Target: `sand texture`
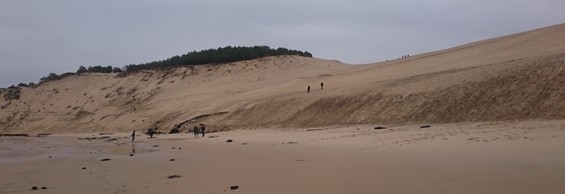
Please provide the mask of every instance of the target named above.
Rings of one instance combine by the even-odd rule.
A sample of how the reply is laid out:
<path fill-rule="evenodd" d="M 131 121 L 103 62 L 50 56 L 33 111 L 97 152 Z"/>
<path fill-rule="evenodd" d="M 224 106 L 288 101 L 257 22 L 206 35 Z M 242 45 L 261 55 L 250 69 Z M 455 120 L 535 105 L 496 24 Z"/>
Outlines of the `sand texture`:
<path fill-rule="evenodd" d="M 473 123 L 432 125 L 428 128 L 422 128 L 418 125 L 382 126 L 387 129 L 374 130 L 375 126 L 364 125 L 335 127 L 279 130 L 240 130 L 207 134 L 208 137 L 195 138 L 192 134 L 159 135 L 152 140 L 140 135 L 133 144 L 126 133 L 108 135 L 108 139 L 82 140 L 77 138 L 99 138 L 104 135 L 95 134 L 57 135 L 46 137 L 0 137 L 0 163 L 2 167 L 0 193 L 236 193 L 456 193 L 564 193 L 565 186 L 565 121 L 531 121 L 515 123 Z M 32 192 L 33 185 L 48 189 Z M 231 190 L 230 186 L 238 186 L 238 190 Z"/>

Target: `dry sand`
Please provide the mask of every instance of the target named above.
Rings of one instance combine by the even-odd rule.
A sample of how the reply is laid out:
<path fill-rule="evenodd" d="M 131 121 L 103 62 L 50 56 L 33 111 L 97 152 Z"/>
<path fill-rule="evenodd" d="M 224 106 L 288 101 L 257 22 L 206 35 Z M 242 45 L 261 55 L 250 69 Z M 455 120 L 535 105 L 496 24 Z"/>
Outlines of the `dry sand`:
<path fill-rule="evenodd" d="M 112 74 L 89 73 L 69 76 L 62 80 L 50 81 L 36 88 L 24 88 L 18 100 L 0 100 L 0 133 L 82 133 L 86 132 L 143 130 L 154 127 L 167 131 L 177 124 L 189 120 L 210 125 L 210 130 L 223 130 L 249 128 L 308 127 L 350 124 L 393 123 L 447 123 L 504 120 L 565 119 L 565 23 L 527 32 L 482 41 L 435 52 L 414 55 L 409 58 L 392 60 L 368 65 L 347 65 L 337 61 L 291 56 L 271 57 L 219 65 L 209 65 L 133 73 L 123 77 Z M 320 81 L 326 84 L 324 90 L 319 90 Z M 309 84 L 313 91 L 307 95 L 306 88 Z"/>
<path fill-rule="evenodd" d="M 0 193 L 222 193 L 454 193 L 565 193 L 565 120 L 552 121 L 440 124 L 432 124 L 430 128 L 422 128 L 418 125 L 383 126 L 387 129 L 374 130 L 377 125 L 340 126 L 300 129 L 240 130 L 207 134 L 205 138 L 194 138 L 192 134 L 159 135 L 153 139 L 147 139 L 145 135 L 139 135 L 134 143 L 130 143 L 129 133 L 112 134 L 108 139 L 78 140 L 87 137 L 102 137 L 98 134 L 53 135 L 46 137 L 0 137 Z M 38 186 L 40 191 L 32 191 L 32 186 Z M 230 186 L 239 186 L 238 190 L 231 190 Z M 181 177 L 169 179 L 173 174 Z M 105 158 L 112 159 L 108 161 L 100 161 Z"/>
<path fill-rule="evenodd" d="M 271 57 L 219 65 L 209 65 L 133 73 L 123 78 L 114 74 L 80 74 L 45 83 L 36 88 L 23 88 L 19 99 L 0 99 L 0 133 L 55 133 L 47 137 L 0 137 L 0 193 L 268 193 L 565 193 L 565 68 L 565 23 L 518 34 L 486 40 L 440 51 L 372 64 L 353 66 L 329 60 L 288 56 Z M 160 135 L 152 140 L 140 135 L 132 145 L 128 136 L 131 131 L 157 127 L 163 132 L 184 121 L 190 125 L 205 123 L 210 131 L 233 130 L 226 132 L 211 133 L 215 138 L 195 138 L 190 134 Z M 376 131 L 372 123 L 400 123 Z M 101 138 L 100 132 L 118 132 L 104 139 L 85 140 L 80 138 Z M 425 123 L 457 123 L 453 124 L 434 124 L 429 128 L 419 128 Z M 318 88 L 320 81 L 325 83 L 324 91 Z M 313 89 L 311 93 L 304 91 L 309 84 Z M 239 186 L 238 190 L 230 190 L 230 186 Z M 40 191 L 31 191 L 36 185 Z"/>

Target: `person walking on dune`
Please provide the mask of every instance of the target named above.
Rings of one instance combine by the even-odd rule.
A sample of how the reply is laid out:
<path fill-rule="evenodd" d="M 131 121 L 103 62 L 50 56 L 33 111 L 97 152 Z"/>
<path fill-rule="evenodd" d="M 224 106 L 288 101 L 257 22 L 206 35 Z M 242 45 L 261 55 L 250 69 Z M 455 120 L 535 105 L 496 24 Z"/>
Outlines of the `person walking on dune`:
<path fill-rule="evenodd" d="M 134 130 L 131 135 L 131 141 L 134 142 L 135 138 L 135 132 L 137 131 Z"/>
<path fill-rule="evenodd" d="M 194 136 L 197 138 L 199 137 L 199 128 L 195 125 L 193 129 Z"/>
<path fill-rule="evenodd" d="M 324 84 L 322 81 L 320 85 L 321 86 L 321 90 L 323 90 Z"/>
<path fill-rule="evenodd" d="M 310 85 L 308 85 L 307 89 L 307 93 L 311 92 L 310 91 Z"/>

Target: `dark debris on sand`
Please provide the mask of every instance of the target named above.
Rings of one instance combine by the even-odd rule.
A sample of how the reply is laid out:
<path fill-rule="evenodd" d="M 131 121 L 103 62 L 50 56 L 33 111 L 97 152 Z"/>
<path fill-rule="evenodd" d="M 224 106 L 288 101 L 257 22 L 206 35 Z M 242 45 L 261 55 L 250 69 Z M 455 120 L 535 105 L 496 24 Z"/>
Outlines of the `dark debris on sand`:
<path fill-rule="evenodd" d="M 168 179 L 180 178 L 182 176 L 178 175 L 172 175 L 168 176 Z"/>

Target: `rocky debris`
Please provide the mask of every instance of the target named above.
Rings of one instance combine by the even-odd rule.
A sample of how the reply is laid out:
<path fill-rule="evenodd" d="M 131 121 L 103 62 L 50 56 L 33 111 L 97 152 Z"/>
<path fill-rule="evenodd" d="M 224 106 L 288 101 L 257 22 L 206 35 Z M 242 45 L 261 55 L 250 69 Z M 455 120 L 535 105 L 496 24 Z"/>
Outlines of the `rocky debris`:
<path fill-rule="evenodd" d="M 49 133 L 41 133 L 36 135 L 38 137 L 45 137 L 53 134 Z"/>
<path fill-rule="evenodd" d="M 153 145 L 153 147 L 159 147 L 159 145 Z"/>
<path fill-rule="evenodd" d="M 386 127 L 385 127 L 377 126 L 379 127 L 374 127 L 375 130 L 386 129 Z"/>
<path fill-rule="evenodd" d="M 132 153 L 130 153 L 130 156 L 134 156 L 134 154 Z"/>
<path fill-rule="evenodd" d="M 241 143 L 241 145 L 247 145 L 247 143 Z"/>
<path fill-rule="evenodd" d="M 430 125 L 422 125 L 424 126 L 420 126 L 420 128 L 430 128 L 432 126 Z"/>
<path fill-rule="evenodd" d="M 31 190 L 32 189 L 33 190 L 37 190 L 40 188 L 37 186 L 32 186 Z M 44 186 L 41 187 L 42 190 L 46 190 L 48 188 Z"/>
<path fill-rule="evenodd" d="M 82 170 L 86 170 L 86 167 L 83 167 Z"/>
<path fill-rule="evenodd" d="M 180 178 L 182 176 L 178 175 L 172 175 L 168 176 L 168 179 Z"/>
<path fill-rule="evenodd" d="M 230 143 L 234 141 L 231 139 L 229 139 L 225 142 Z"/>
<path fill-rule="evenodd" d="M 230 190 L 235 190 L 239 189 L 239 186 L 237 185 L 233 185 L 235 186 L 230 186 Z"/>
<path fill-rule="evenodd" d="M 478 137 L 474 137 L 466 139 L 470 141 L 475 141 L 480 142 L 480 138 Z"/>
<path fill-rule="evenodd" d="M 326 129 L 320 128 L 316 128 L 314 129 L 308 129 L 305 131 L 315 131 L 328 130 Z"/>
<path fill-rule="evenodd" d="M 112 135 L 115 133 L 100 133 L 98 134 L 103 136 L 106 135 Z"/>
<path fill-rule="evenodd" d="M 294 142 L 290 141 L 292 142 L 282 143 L 285 144 L 298 144 L 298 142 Z"/>
<path fill-rule="evenodd" d="M 27 134 L 0 134 L 0 137 L 29 137 L 29 135 Z"/>
<path fill-rule="evenodd" d="M 208 136 L 208 138 L 216 138 L 220 136 L 215 135 L 211 135 L 213 136 Z"/>
<path fill-rule="evenodd" d="M 175 161 L 175 159 L 170 159 L 170 161 Z"/>
<path fill-rule="evenodd" d="M 110 161 L 112 159 L 106 158 L 105 158 L 100 161 Z"/>
<path fill-rule="evenodd" d="M 109 139 L 112 137 L 108 136 L 102 136 L 100 137 L 92 137 L 78 138 L 78 140 L 86 140 L 90 141 L 95 140 L 101 139 L 99 140 L 104 139 Z"/>

